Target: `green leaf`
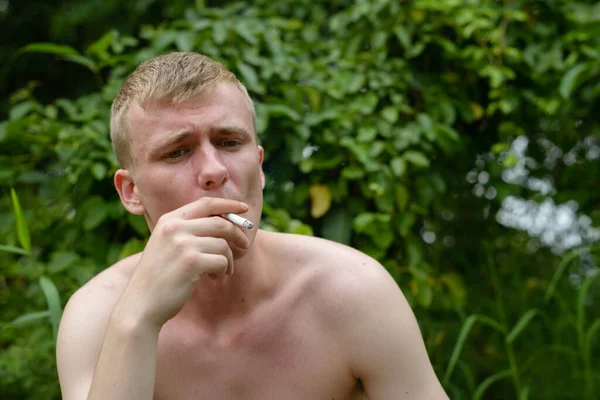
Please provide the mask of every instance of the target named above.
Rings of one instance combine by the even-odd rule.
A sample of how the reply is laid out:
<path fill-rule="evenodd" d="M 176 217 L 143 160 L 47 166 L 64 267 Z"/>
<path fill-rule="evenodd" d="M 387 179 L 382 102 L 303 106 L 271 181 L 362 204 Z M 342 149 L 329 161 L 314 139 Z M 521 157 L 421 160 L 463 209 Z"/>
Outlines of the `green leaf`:
<path fill-rule="evenodd" d="M 512 344 L 513 342 L 518 336 L 526 327 L 533 318 L 538 314 L 539 314 L 539 310 L 535 309 L 530 309 L 523 315 L 508 335 L 506 339 L 507 343 Z"/>
<path fill-rule="evenodd" d="M 409 49 L 411 45 L 411 42 L 410 35 L 408 32 L 405 27 L 404 27 L 400 24 L 399 24 L 393 29 L 394 33 L 405 50 Z"/>
<path fill-rule="evenodd" d="M 24 314 L 11 321 L 10 325 L 17 327 L 26 326 L 39 321 L 46 319 L 50 317 L 50 313 L 47 309 L 46 311 L 32 312 Z"/>
<path fill-rule="evenodd" d="M 108 211 L 106 205 L 100 205 L 88 211 L 83 221 L 83 226 L 84 230 L 89 231 L 95 228 L 101 224 L 108 216 Z"/>
<path fill-rule="evenodd" d="M 398 109 L 394 107 L 390 106 L 388 106 L 383 109 L 381 113 L 384 119 L 392 124 L 394 124 L 397 122 L 399 115 Z"/>
<path fill-rule="evenodd" d="M 347 89 L 348 93 L 355 93 L 359 91 L 360 89 L 364 88 L 366 82 L 366 78 L 364 74 L 356 73 L 351 76 L 349 83 L 348 81 L 348 84 Z"/>
<path fill-rule="evenodd" d="M 255 45 L 258 44 L 258 40 L 249 28 L 248 24 L 246 23 L 240 23 L 238 24 L 234 24 L 233 27 L 236 33 L 237 33 L 247 42 L 251 45 Z"/>
<path fill-rule="evenodd" d="M 600 330 L 600 318 L 594 321 L 589 328 L 585 336 L 585 348 L 586 354 L 591 354 L 591 352 L 593 341 L 596 336 Z"/>
<path fill-rule="evenodd" d="M 114 30 L 110 30 L 103 35 L 97 40 L 88 46 L 86 50 L 86 54 L 94 54 L 98 58 L 103 59 L 110 56 L 108 53 L 109 48 L 114 41 L 119 35 L 118 31 Z"/>
<path fill-rule="evenodd" d="M 91 59 L 87 57 L 77 54 L 73 54 L 75 55 L 67 55 L 62 58 L 66 60 L 83 66 L 84 66 L 94 73 L 96 73 L 99 69 L 97 64 Z"/>
<path fill-rule="evenodd" d="M 479 322 L 487 325 L 503 333 L 505 329 L 504 329 L 501 324 L 491 318 L 481 315 L 474 314 L 468 317 L 461 328 L 458 338 L 453 350 L 448 366 L 444 375 L 443 382 L 444 385 L 448 385 L 449 381 L 466 341 L 467 337 L 475 323 Z"/>
<path fill-rule="evenodd" d="M 9 120 L 15 120 L 20 119 L 24 117 L 34 110 L 38 109 L 38 105 L 35 101 L 29 100 L 30 101 L 25 101 L 15 105 L 10 109 L 9 114 Z"/>
<path fill-rule="evenodd" d="M 309 103 L 312 111 L 319 111 L 321 106 L 321 93 L 317 90 L 313 88 L 306 86 L 302 88 L 305 92 L 308 98 Z"/>
<path fill-rule="evenodd" d="M 261 91 L 258 76 L 254 68 L 247 64 L 241 61 L 237 62 L 237 68 L 242 76 L 242 79 L 247 86 L 252 89 L 260 93 Z"/>
<path fill-rule="evenodd" d="M 365 142 L 365 143 L 373 141 L 377 135 L 377 130 L 375 127 L 371 126 L 361 126 L 358 130 L 358 132 L 357 141 L 361 142 Z"/>
<path fill-rule="evenodd" d="M 93 175 L 96 179 L 100 181 L 104 179 L 106 177 L 107 169 L 105 165 L 101 163 L 95 162 L 92 166 L 91 170 Z"/>
<path fill-rule="evenodd" d="M 211 21 L 206 19 L 202 19 L 193 22 L 192 27 L 195 31 L 200 31 L 205 29 L 211 26 Z"/>
<path fill-rule="evenodd" d="M 196 36 L 195 32 L 177 32 L 175 39 L 175 44 L 178 50 L 184 52 L 189 52 L 193 50 L 195 44 Z"/>
<path fill-rule="evenodd" d="M 587 307 L 586 304 L 588 300 L 588 293 L 594 280 L 600 277 L 600 273 L 596 270 L 593 274 L 586 277 L 583 282 L 578 292 L 577 313 L 577 322 L 579 331 L 582 332 L 584 331 L 585 323 L 585 312 Z"/>
<path fill-rule="evenodd" d="M 213 24 L 213 39 L 215 43 L 220 45 L 224 43 L 227 37 L 228 33 L 228 27 L 224 24 L 220 22 L 217 22 Z"/>
<path fill-rule="evenodd" d="M 271 104 L 266 106 L 270 117 L 271 116 L 286 116 L 293 121 L 297 122 L 301 120 L 300 116 L 295 110 L 288 106 L 284 104 Z"/>
<path fill-rule="evenodd" d="M 400 157 L 396 157 L 391 160 L 390 165 L 391 169 L 395 176 L 400 177 L 402 177 L 405 173 L 407 165 L 405 160 Z"/>
<path fill-rule="evenodd" d="M 31 254 L 27 251 L 21 248 L 13 246 L 4 245 L 0 245 L 0 251 L 3 251 L 16 254 L 26 255 L 30 255 Z"/>
<path fill-rule="evenodd" d="M 511 370 L 504 370 L 493 375 L 485 379 L 477 388 L 473 396 L 473 400 L 478 400 L 482 398 L 486 390 L 494 383 L 502 379 L 507 378 L 511 376 Z"/>
<path fill-rule="evenodd" d="M 383 47 L 386 43 L 388 36 L 388 32 L 384 31 L 379 31 L 374 34 L 371 38 L 371 46 L 375 49 L 379 49 Z"/>
<path fill-rule="evenodd" d="M 401 184 L 397 184 L 395 193 L 396 203 L 400 211 L 405 211 L 409 200 L 409 192 L 407 188 L 403 185 Z"/>
<path fill-rule="evenodd" d="M 561 80 L 559 87 L 559 94 L 565 99 L 569 98 L 572 93 L 583 80 L 582 76 L 589 68 L 589 64 L 585 63 L 581 63 L 573 67 L 565 74 Z"/>
<path fill-rule="evenodd" d="M 519 396 L 519 400 L 527 400 L 529 399 L 530 391 L 530 387 L 531 386 L 527 385 L 522 388 L 520 393 Z"/>
<path fill-rule="evenodd" d="M 62 314 L 62 309 L 59 294 L 57 289 L 53 282 L 48 278 L 43 276 L 39 279 L 39 283 L 45 296 L 48 307 L 49 314 L 53 329 L 54 339 L 56 341 L 58 330 L 59 325 Z"/>
<path fill-rule="evenodd" d="M 79 55 L 78 51 L 71 47 L 66 45 L 60 45 L 53 43 L 32 43 L 22 47 L 19 51 L 19 53 L 44 53 L 53 54 L 61 56 L 66 56 Z"/>
<path fill-rule="evenodd" d="M 590 247 L 586 246 L 572 250 L 564 256 L 556 270 L 545 294 L 544 298 L 544 302 L 547 303 L 553 295 L 557 285 L 563 273 L 566 268 L 574 259 L 578 257 L 582 254 L 590 252 Z"/>
<path fill-rule="evenodd" d="M 411 270 L 416 286 L 413 287 L 413 292 L 417 297 L 419 305 L 425 308 L 429 308 L 433 300 L 433 290 L 429 281 L 429 277 L 426 271 L 413 266 L 409 269 Z"/>
<path fill-rule="evenodd" d="M 24 250 L 30 253 L 31 249 L 31 243 L 29 231 L 27 223 L 23 215 L 17 194 L 13 188 L 11 188 L 11 196 L 15 215 L 17 227 L 17 234 L 19 242 Z"/>
<path fill-rule="evenodd" d="M 453 301 L 455 307 L 461 307 L 464 305 L 467 294 L 463 280 L 459 274 L 450 272 L 451 273 L 444 273 L 439 279 L 448 289 L 450 297 Z"/>
<path fill-rule="evenodd" d="M 353 223 L 353 227 L 356 232 L 360 233 L 364 231 L 373 223 L 375 219 L 375 215 L 371 213 L 362 213 L 360 214 L 354 218 Z"/>
<path fill-rule="evenodd" d="M 352 231 L 352 215 L 345 209 L 335 209 L 326 214 L 323 223 L 322 234 L 324 238 L 348 245 L 350 242 Z"/>
<path fill-rule="evenodd" d="M 417 151 L 408 150 L 410 151 L 406 151 L 403 155 L 403 158 L 407 161 L 418 167 L 426 168 L 429 167 L 430 163 L 426 156 L 422 153 Z"/>
<path fill-rule="evenodd" d="M 48 265 L 48 270 L 49 274 L 55 274 L 63 271 L 71 267 L 75 262 L 81 260 L 78 254 L 71 252 L 58 252 L 53 254 L 50 262 Z"/>
<path fill-rule="evenodd" d="M 365 174 L 365 173 L 364 169 L 358 166 L 352 165 L 347 167 L 346 167 L 342 170 L 341 177 L 350 180 L 354 180 L 362 178 Z"/>
<path fill-rule="evenodd" d="M 413 237 L 408 237 L 406 245 L 407 259 L 409 264 L 414 266 L 418 265 L 422 262 L 423 258 L 423 252 L 421 248 L 420 241 L 416 241 Z"/>

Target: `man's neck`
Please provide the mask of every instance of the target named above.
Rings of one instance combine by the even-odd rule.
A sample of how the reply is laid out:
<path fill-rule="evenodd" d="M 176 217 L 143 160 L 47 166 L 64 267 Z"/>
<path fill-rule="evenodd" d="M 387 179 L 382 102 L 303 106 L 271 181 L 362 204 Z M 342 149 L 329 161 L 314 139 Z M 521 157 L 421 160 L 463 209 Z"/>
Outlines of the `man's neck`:
<path fill-rule="evenodd" d="M 208 276 L 202 277 L 198 282 L 194 292 L 178 316 L 209 327 L 212 326 L 216 327 L 228 320 L 242 318 L 246 314 L 257 307 L 267 298 L 275 292 L 279 278 L 276 270 L 265 254 L 264 247 L 264 232 L 259 231 L 256 235 L 254 242 L 249 250 L 242 258 L 235 260 L 234 275 L 213 279 Z"/>

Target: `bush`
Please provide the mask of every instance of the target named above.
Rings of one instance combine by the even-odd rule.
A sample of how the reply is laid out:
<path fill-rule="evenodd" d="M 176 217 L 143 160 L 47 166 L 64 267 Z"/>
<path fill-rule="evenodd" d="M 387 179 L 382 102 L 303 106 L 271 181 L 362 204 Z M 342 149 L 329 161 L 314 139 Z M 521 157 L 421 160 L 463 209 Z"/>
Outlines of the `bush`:
<path fill-rule="evenodd" d="M 489 0 L 342 1 L 260 0 L 249 6 L 238 2 L 221 8 L 189 8 L 182 18 L 142 27 L 135 37 L 111 30 L 81 51 L 63 44 L 37 43 L 26 46 L 19 57 L 43 52 L 54 69 L 75 63 L 83 72 L 72 79 L 97 88 L 82 96 L 39 102 L 40 83 L 32 83 L 12 95 L 8 119 L 0 123 L 1 244 L 3 322 L 0 341 L 6 350 L 0 355 L 0 392 L 12 398 L 59 398 L 53 351 L 53 331 L 67 298 L 91 277 L 120 258 L 142 250 L 148 234 L 144 219 L 125 213 L 110 179 L 117 167 L 108 136 L 109 105 L 129 72 L 141 61 L 169 51 L 198 51 L 223 62 L 245 82 L 256 104 L 257 130 L 264 149 L 267 180 L 262 228 L 320 236 L 356 247 L 381 261 L 398 282 L 416 312 L 436 371 L 452 398 L 595 398 L 599 349 L 592 344 L 600 325 L 594 304 L 597 237 L 591 234 L 577 251 L 557 256 L 535 238 L 497 223 L 494 217 L 508 197 L 520 196 L 541 202 L 548 196 L 557 201 L 576 200 L 582 215 L 590 214 L 596 227 L 598 169 L 589 168 L 595 159 L 579 154 L 569 168 L 542 166 L 552 146 L 581 152 L 597 143 L 600 127 L 595 117 L 600 91 L 600 23 L 597 6 L 590 2 L 522 0 L 508 4 Z M 531 144 L 527 171 L 533 176 L 551 176 L 556 193 L 543 196 L 518 182 L 502 179 L 503 173 L 525 161 L 513 145 L 520 136 Z M 15 188 L 22 207 L 22 218 L 15 209 L 9 188 Z M 575 288 L 564 278 L 568 275 L 588 278 Z M 471 183 L 463 178 L 469 173 L 479 177 Z M 591 266 L 584 275 L 581 269 L 586 262 Z M 527 252 L 533 242 L 539 250 Z"/>

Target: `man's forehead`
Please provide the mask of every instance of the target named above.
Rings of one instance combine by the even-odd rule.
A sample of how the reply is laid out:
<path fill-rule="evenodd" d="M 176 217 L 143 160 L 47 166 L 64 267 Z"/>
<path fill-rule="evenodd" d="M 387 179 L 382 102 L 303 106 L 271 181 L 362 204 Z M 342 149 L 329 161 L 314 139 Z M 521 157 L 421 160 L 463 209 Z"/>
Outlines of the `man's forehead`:
<path fill-rule="evenodd" d="M 233 134 L 237 132 L 246 132 L 252 137 L 256 137 L 252 115 L 246 108 L 240 109 L 236 107 L 227 107 L 226 102 L 207 102 L 208 99 L 201 99 L 197 101 L 191 101 L 176 106 L 166 103 L 154 103 L 143 107 L 137 102 L 132 103 L 128 113 L 128 120 L 131 150 L 135 153 L 160 146 L 170 136 L 181 135 L 182 132 L 193 133 L 202 132 L 208 134 L 218 133 L 223 134 Z"/>
<path fill-rule="evenodd" d="M 137 124 L 148 123 L 155 125 L 162 123 L 177 124 L 182 116 L 188 117 L 193 116 L 215 123 L 227 119 L 231 121 L 237 120 L 239 125 L 248 122 L 253 126 L 254 120 L 252 107 L 248 100 L 237 87 L 229 83 L 223 83 L 214 90 L 204 95 L 190 98 L 176 104 L 169 101 L 149 101 L 142 104 L 137 100 L 133 100 L 128 110 L 128 122 Z"/>

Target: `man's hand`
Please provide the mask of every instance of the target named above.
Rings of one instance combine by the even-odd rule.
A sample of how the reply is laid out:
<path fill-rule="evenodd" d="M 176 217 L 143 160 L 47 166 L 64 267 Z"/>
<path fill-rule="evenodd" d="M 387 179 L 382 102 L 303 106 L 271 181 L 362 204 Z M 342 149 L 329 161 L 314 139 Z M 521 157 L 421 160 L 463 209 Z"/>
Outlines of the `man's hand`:
<path fill-rule="evenodd" d="M 234 263 L 231 244 L 243 249 L 249 248 L 249 240 L 239 227 L 218 215 L 229 213 L 245 213 L 249 206 L 238 201 L 215 198 L 202 198 L 162 216 L 156 225 L 133 275 L 116 306 L 115 311 L 119 316 L 135 318 L 139 323 L 146 324 L 160 330 L 163 324 L 178 313 L 194 290 L 196 282 L 203 276 L 207 274 L 214 278 L 233 273 Z"/>
<path fill-rule="evenodd" d="M 216 278 L 233 273 L 233 259 L 232 248 L 249 248 L 249 240 L 239 227 L 219 216 L 228 213 L 246 213 L 248 206 L 237 201 L 215 198 L 203 198 L 162 216 L 157 223 L 150 238 L 131 275 L 115 295 L 112 284 L 95 283 L 72 297 L 62 318 L 57 347 L 57 361 L 64 400 L 104 399 L 119 400 L 149 400 L 153 398 L 158 340 L 162 325 L 179 312 L 194 290 L 196 282 L 206 273 Z"/>

